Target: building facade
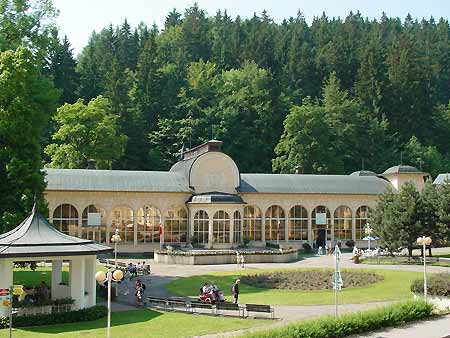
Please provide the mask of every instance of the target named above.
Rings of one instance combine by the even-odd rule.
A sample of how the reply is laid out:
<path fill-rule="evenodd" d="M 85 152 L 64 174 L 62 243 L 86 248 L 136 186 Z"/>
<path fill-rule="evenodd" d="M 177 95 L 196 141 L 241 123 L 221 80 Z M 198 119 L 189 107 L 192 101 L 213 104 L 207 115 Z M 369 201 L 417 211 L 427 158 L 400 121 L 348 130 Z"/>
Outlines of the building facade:
<path fill-rule="evenodd" d="M 353 240 L 359 245 L 365 245 L 364 227 L 370 222 L 370 215 L 376 204 L 377 197 L 389 187 L 397 191 L 405 182 L 411 181 L 421 190 L 426 174 L 413 167 L 402 165 L 390 168 L 380 175 L 367 171 L 360 171 L 347 175 L 271 174 L 241 174 L 234 160 L 220 150 L 222 142 L 213 140 L 182 153 L 180 159 L 168 172 L 79 169 L 46 169 L 47 190 L 45 194 L 49 207 L 49 220 L 57 228 L 64 233 L 108 244 L 111 236 L 117 228 L 122 239 L 118 249 L 123 252 L 150 252 L 165 244 L 185 244 L 194 242 L 206 247 L 232 248 L 246 241 L 255 246 L 263 246 L 268 242 L 277 243 L 286 247 L 298 247 L 306 242 L 319 245 L 327 241 L 342 241 Z"/>

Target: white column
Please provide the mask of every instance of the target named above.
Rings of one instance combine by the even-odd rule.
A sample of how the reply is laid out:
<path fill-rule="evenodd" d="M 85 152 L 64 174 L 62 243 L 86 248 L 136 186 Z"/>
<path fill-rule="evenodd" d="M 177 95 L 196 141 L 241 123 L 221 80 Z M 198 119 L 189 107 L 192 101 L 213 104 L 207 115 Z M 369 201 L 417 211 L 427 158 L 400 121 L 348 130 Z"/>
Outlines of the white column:
<path fill-rule="evenodd" d="M 52 300 L 58 299 L 61 292 L 59 292 L 60 286 L 61 281 L 62 283 L 62 269 L 63 261 L 61 260 L 54 260 L 56 261 L 52 261 L 52 265 L 51 284 L 51 296 Z"/>
<path fill-rule="evenodd" d="M 71 298 L 75 300 L 74 308 L 75 310 L 84 308 L 85 306 L 84 298 L 85 298 L 84 294 L 85 290 L 85 258 L 82 256 L 78 257 L 73 257 L 70 262 L 70 280 L 69 285 Z"/>
<path fill-rule="evenodd" d="M 230 211 L 230 244 L 233 244 L 234 242 L 234 211 Z"/>
<path fill-rule="evenodd" d="M 290 210 L 288 209 L 286 210 L 285 211 L 285 220 L 284 218 L 285 226 L 285 230 L 284 228 L 285 234 L 285 241 L 288 242 L 289 242 L 289 221 L 288 223 L 289 212 Z"/>
<path fill-rule="evenodd" d="M 334 211 L 331 211 L 330 209 L 330 225 L 331 237 L 331 241 L 334 241 Z M 327 237 L 328 239 L 328 236 Z"/>
<path fill-rule="evenodd" d="M 96 282 L 95 278 L 97 262 L 96 256 L 90 256 L 85 258 L 85 291 L 88 293 L 85 297 L 85 302 L 84 307 L 91 307 L 96 305 Z"/>
<path fill-rule="evenodd" d="M 208 215 L 209 219 L 208 226 L 208 246 L 210 249 L 213 245 L 213 238 L 214 240 L 213 231 L 213 222 L 212 213 L 209 209 L 208 211 Z"/>
<path fill-rule="evenodd" d="M 13 263 L 11 260 L 5 259 L 0 259 L 0 288 L 8 288 L 8 289 L 12 286 L 13 282 Z M 0 316 L 4 316 L 5 317 L 9 316 L 9 307 L 5 307 L 0 302 Z"/>
<path fill-rule="evenodd" d="M 261 210 L 261 241 L 265 243 L 266 239 L 265 238 L 265 210 Z"/>
<path fill-rule="evenodd" d="M 307 223 L 308 229 L 308 240 L 310 245 L 313 246 L 314 241 L 312 227 L 312 215 L 308 210 L 308 219 Z"/>
<path fill-rule="evenodd" d="M 355 241 L 356 241 L 356 217 L 354 216 L 356 216 L 352 211 L 352 240 Z"/>
<path fill-rule="evenodd" d="M 135 247 L 137 244 L 137 211 L 135 210 L 133 210 L 133 223 L 134 235 L 133 239 L 134 245 Z M 145 207 L 144 209 L 144 214 L 145 212 Z M 144 225 L 144 229 L 145 227 L 147 225 Z M 145 217 L 144 218 L 145 220 Z"/>
<path fill-rule="evenodd" d="M 160 218 L 162 229 L 162 235 L 160 237 L 160 247 L 162 248 L 164 244 L 165 228 L 165 219 L 164 215 L 165 215 L 162 211 L 161 216 L 161 220 Z M 158 230 L 159 232 L 159 229 Z"/>
<path fill-rule="evenodd" d="M 82 236 L 82 211 L 84 210 L 81 210 L 78 214 L 78 229 L 77 233 L 78 233 L 77 235 L 80 239 Z"/>
<path fill-rule="evenodd" d="M 111 225 L 110 214 L 111 210 L 109 209 L 107 209 L 105 210 L 106 214 L 105 220 L 106 222 L 106 244 L 108 245 L 110 244 L 111 234 Z"/>

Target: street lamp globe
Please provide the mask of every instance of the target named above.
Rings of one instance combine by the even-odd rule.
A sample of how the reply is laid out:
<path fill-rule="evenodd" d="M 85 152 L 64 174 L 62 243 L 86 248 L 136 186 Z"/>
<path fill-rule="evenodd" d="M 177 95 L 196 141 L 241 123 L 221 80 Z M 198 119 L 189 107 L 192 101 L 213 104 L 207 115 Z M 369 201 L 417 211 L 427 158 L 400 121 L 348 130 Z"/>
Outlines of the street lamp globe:
<path fill-rule="evenodd" d="M 430 245 L 432 243 L 432 239 L 430 237 L 426 237 L 425 236 L 417 238 L 417 244 L 420 245 Z"/>
<path fill-rule="evenodd" d="M 100 271 L 96 273 L 95 277 L 96 281 L 100 283 L 105 281 L 106 279 L 106 273 L 104 271 Z"/>
<path fill-rule="evenodd" d="M 113 278 L 115 281 L 119 281 L 123 279 L 124 273 L 123 275 L 123 271 L 119 270 L 115 270 L 113 273 Z"/>

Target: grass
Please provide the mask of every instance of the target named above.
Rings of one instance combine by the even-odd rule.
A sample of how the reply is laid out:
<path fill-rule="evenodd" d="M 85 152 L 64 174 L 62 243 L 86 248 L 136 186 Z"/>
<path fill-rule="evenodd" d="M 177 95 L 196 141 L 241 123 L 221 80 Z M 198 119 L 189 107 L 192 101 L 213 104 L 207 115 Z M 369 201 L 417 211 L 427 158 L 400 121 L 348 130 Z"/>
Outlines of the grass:
<path fill-rule="evenodd" d="M 360 261 L 360 264 L 373 265 L 417 265 L 421 266 L 423 263 L 419 261 L 412 261 L 402 260 L 396 257 L 383 257 L 382 259 L 374 258 L 365 258 Z M 431 262 L 427 261 L 427 266 L 431 266 L 450 267 L 450 262 L 441 261 L 439 262 Z M 450 255 L 436 255 L 432 257 L 446 258 L 450 258 Z"/>
<path fill-rule="evenodd" d="M 28 268 L 15 268 L 13 274 L 13 281 L 15 285 L 23 285 L 33 287 L 33 286 L 37 287 L 44 280 L 49 287 L 51 284 L 51 277 L 52 267 L 38 267 L 34 272 Z M 62 281 L 68 284 L 69 280 L 69 269 L 67 266 L 63 266 L 62 271 Z"/>
<path fill-rule="evenodd" d="M 369 302 L 403 300 L 412 298 L 412 294 L 410 288 L 412 281 L 423 276 L 418 272 L 401 271 L 391 270 L 370 270 L 370 272 L 374 272 L 383 276 L 385 280 L 363 287 L 358 287 L 346 289 L 342 289 L 339 293 L 339 302 L 342 304 L 347 303 L 365 303 Z M 281 290 L 257 288 L 241 283 L 239 303 L 253 303 L 279 305 L 319 305 L 334 304 L 334 290 L 304 291 Z M 170 283 L 167 287 L 168 291 L 179 295 L 197 297 L 200 286 L 205 282 L 213 282 L 222 288 L 227 299 L 231 300 L 231 286 L 235 279 L 240 278 L 244 272 L 231 271 L 206 275 L 195 276 L 178 279 Z M 263 273 L 273 271 L 283 271 L 279 269 L 255 270 L 246 270 L 243 274 L 248 274 Z M 365 271 L 352 269 L 351 271 Z M 305 270 L 314 270 L 312 269 L 302 269 Z"/>
<path fill-rule="evenodd" d="M 215 317 L 191 314 L 177 313 L 161 313 L 146 309 L 144 310 L 137 310 L 112 313 L 112 320 L 111 337 L 156 338 L 169 338 L 188 337 L 249 328 L 263 325 L 269 321 L 234 318 Z M 106 336 L 106 318 L 95 321 L 29 328 L 16 329 L 13 334 L 13 338 L 102 338 Z M 4 338 L 8 337 L 8 330 L 0 330 L 0 338 Z"/>

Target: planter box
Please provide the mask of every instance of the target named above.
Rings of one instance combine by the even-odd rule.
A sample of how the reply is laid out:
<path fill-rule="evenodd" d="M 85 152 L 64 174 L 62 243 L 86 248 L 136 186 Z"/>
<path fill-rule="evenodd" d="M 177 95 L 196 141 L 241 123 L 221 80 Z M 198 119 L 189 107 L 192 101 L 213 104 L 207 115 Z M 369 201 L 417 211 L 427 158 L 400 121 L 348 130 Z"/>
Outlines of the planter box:
<path fill-rule="evenodd" d="M 441 310 L 450 310 L 450 297 L 443 297 L 427 295 L 427 301 L 432 304 L 433 304 L 436 309 Z M 423 294 L 414 294 L 414 299 L 423 299 Z"/>
<path fill-rule="evenodd" d="M 192 252 L 183 252 L 183 254 L 178 253 L 176 252 L 155 252 L 155 261 L 159 263 L 170 264 L 195 265 L 206 265 L 229 264 L 236 264 L 236 251 L 212 251 L 211 253 L 203 252 L 199 254 L 194 251 Z M 282 263 L 294 261 L 298 259 L 298 250 L 289 250 L 284 252 L 278 252 L 268 253 L 268 251 L 245 253 L 245 251 L 239 252 L 244 255 L 245 264 L 252 263 Z"/>

